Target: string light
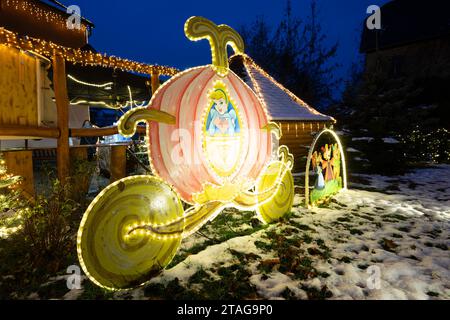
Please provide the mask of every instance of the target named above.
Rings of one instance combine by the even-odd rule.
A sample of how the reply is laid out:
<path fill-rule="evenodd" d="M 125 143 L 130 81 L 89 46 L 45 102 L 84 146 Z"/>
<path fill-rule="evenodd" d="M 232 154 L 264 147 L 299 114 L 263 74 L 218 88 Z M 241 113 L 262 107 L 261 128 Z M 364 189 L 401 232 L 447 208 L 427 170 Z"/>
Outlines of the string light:
<path fill-rule="evenodd" d="M 138 101 L 134 100 L 132 96 L 131 87 L 128 85 L 127 87 L 129 95 L 130 100 L 125 103 L 127 104 L 118 106 L 114 106 L 103 101 L 96 101 L 80 100 L 75 102 L 71 102 L 72 105 L 88 104 L 93 105 L 101 105 L 107 108 L 111 109 L 120 110 L 129 107 L 133 108 L 133 106 L 137 107 L 141 107 L 145 106 L 145 101 L 139 103 Z M 71 75 L 66 76 L 71 80 L 77 83 L 88 86 L 97 88 L 101 88 L 107 90 L 111 90 L 112 88 L 113 82 L 109 82 L 104 84 L 98 84 L 90 83 L 77 79 Z"/>
<path fill-rule="evenodd" d="M 259 83 L 255 80 L 251 71 L 245 63 L 244 62 L 244 67 L 246 70 L 246 71 L 250 78 L 250 80 L 255 90 L 259 100 L 264 107 L 265 110 L 269 109 L 267 107 L 266 100 L 265 100 L 263 92 L 259 86 Z"/>
<path fill-rule="evenodd" d="M 133 107 L 133 99 L 131 89 L 131 88 L 128 84 L 127 88 L 129 93 L 129 102 L 131 106 L 132 109 Z"/>
<path fill-rule="evenodd" d="M 0 44 L 10 47 L 25 51 L 32 51 L 40 55 L 52 58 L 55 54 L 63 56 L 65 60 L 76 64 L 80 64 L 84 66 L 98 66 L 115 69 L 128 72 L 134 72 L 142 74 L 155 74 L 168 76 L 172 76 L 178 73 L 178 69 L 171 67 L 156 65 L 150 65 L 113 56 L 108 56 L 104 54 L 61 46 L 50 41 L 25 36 L 21 37 L 16 33 L 8 30 L 4 28 L 0 28 Z"/>
<path fill-rule="evenodd" d="M 81 100 L 77 100 L 79 101 L 70 102 L 71 105 L 98 105 L 103 106 L 109 109 L 118 110 L 126 109 L 126 108 L 135 106 L 140 107 L 144 107 L 146 103 L 146 101 L 139 103 L 137 101 L 133 101 L 131 104 L 129 100 L 123 105 L 115 106 L 103 101 L 95 101 Z"/>
<path fill-rule="evenodd" d="M 9 8 L 13 9 L 17 11 L 23 11 L 29 13 L 31 13 L 34 19 L 41 23 L 45 22 L 54 24 L 61 28 L 64 28 L 68 31 L 73 31 L 78 32 L 85 33 L 87 28 L 86 25 L 82 24 L 80 25 L 81 29 L 67 29 L 67 19 L 65 15 L 60 13 L 55 12 L 36 4 L 32 1 L 20 0 L 7 0 L 4 4 L 5 8 Z"/>
<path fill-rule="evenodd" d="M 67 75 L 68 78 L 77 83 L 87 86 L 98 88 L 103 88 L 106 90 L 111 90 L 112 88 L 113 82 L 109 82 L 104 84 L 98 84 L 90 83 L 77 79 L 73 76 L 69 74 L 70 75 Z"/>

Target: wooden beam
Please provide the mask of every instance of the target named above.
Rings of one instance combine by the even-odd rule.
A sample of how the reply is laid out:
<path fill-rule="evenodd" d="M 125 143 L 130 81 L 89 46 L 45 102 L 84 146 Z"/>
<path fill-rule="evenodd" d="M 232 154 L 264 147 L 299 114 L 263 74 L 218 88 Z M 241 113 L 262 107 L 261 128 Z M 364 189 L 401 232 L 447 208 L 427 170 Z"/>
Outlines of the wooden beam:
<path fill-rule="evenodd" d="M 118 128 L 116 127 L 107 127 L 103 128 L 74 128 L 70 129 L 70 136 L 79 138 L 82 137 L 92 137 L 109 136 L 113 135 L 118 134 Z"/>
<path fill-rule="evenodd" d="M 111 159 L 110 163 L 111 181 L 112 182 L 119 180 L 125 177 L 126 175 L 126 151 L 128 146 L 124 145 L 120 145 L 118 146 L 112 146 L 111 149 Z"/>
<path fill-rule="evenodd" d="M 76 128 L 70 129 L 70 137 L 92 137 L 109 136 L 114 135 L 119 133 L 118 129 L 115 125 L 114 127 L 96 128 Z M 146 134 L 146 127 L 142 126 L 138 126 L 136 131 L 140 134 Z"/>
<path fill-rule="evenodd" d="M 70 163 L 69 140 L 69 102 L 67 90 L 67 85 L 65 65 L 65 61 L 63 56 L 58 54 L 54 54 L 53 59 L 53 84 L 55 93 L 55 97 L 57 109 L 57 123 L 60 134 L 57 145 L 57 161 L 58 177 L 61 182 L 64 182 L 70 173 Z"/>
<path fill-rule="evenodd" d="M 152 95 L 156 92 L 160 85 L 159 73 L 152 73 L 151 76 L 151 81 Z"/>
<path fill-rule="evenodd" d="M 50 128 L 27 126 L 0 126 L 0 138 L 5 137 L 30 138 L 28 139 L 42 139 L 47 138 L 54 139 L 58 139 L 60 135 L 60 132 L 58 128 Z"/>
<path fill-rule="evenodd" d="M 38 39 L 19 34 L 6 29 L 0 26 L 0 43 L 26 51 L 31 51 L 47 57 L 53 57 L 55 51 L 64 55 L 65 60 L 71 62 L 75 62 L 82 65 L 91 65 L 100 66 L 105 68 L 118 69 L 147 75 L 157 72 L 162 75 L 173 76 L 180 71 L 175 68 L 157 65 L 150 65 L 116 57 L 110 56 L 105 56 L 99 53 L 95 53 L 89 50 L 83 50 L 76 48 L 71 48 L 59 45 L 50 41 L 42 41 Z M 23 22 L 20 20 L 19 25 Z M 1 5 L 4 1 L 0 1 Z"/>

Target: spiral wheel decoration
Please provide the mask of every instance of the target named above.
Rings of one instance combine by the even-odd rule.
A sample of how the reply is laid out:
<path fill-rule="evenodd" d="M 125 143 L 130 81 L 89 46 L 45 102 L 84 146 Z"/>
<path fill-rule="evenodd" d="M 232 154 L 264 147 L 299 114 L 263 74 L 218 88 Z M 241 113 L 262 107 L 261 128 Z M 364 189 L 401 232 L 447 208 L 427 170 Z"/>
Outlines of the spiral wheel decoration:
<path fill-rule="evenodd" d="M 294 194 L 294 182 L 292 174 L 290 170 L 287 170 L 278 183 L 276 180 L 279 176 L 279 172 L 286 169 L 284 163 L 280 162 L 272 162 L 262 174 L 257 186 L 256 192 L 260 192 L 269 188 L 274 185 L 279 185 L 275 194 L 271 199 L 258 206 L 256 210 L 260 218 L 266 223 L 271 223 L 278 220 L 290 212 L 293 206 Z"/>
<path fill-rule="evenodd" d="M 92 203 L 86 212 L 81 223 L 77 240 L 78 255 L 83 269 L 90 279 L 98 285 L 111 290 L 124 289 L 138 286 L 149 280 L 169 264 L 176 252 L 181 242 L 181 234 L 166 236 L 158 236 L 138 227 L 147 225 L 156 226 L 169 223 L 183 216 L 183 207 L 177 195 L 166 183 L 152 176 L 138 176 L 123 179 L 107 187 Z"/>

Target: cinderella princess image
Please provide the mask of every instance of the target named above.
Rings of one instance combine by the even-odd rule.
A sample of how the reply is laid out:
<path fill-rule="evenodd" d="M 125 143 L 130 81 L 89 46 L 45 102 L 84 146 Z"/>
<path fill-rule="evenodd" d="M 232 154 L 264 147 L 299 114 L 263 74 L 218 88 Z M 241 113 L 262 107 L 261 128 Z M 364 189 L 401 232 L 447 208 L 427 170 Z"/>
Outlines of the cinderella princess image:
<path fill-rule="evenodd" d="M 320 148 L 313 153 L 311 159 L 312 166 L 316 179 L 313 189 L 310 194 L 310 201 L 317 204 L 325 201 L 342 189 L 342 185 L 341 168 L 342 164 L 341 160 L 341 156 L 338 144 L 331 145 L 327 144 Z"/>
<path fill-rule="evenodd" d="M 206 128 L 209 136 L 233 136 L 240 133 L 240 127 L 236 111 L 229 99 L 224 88 L 217 88 L 211 93 L 210 98 L 213 104 L 209 112 L 208 117 L 206 124 Z"/>

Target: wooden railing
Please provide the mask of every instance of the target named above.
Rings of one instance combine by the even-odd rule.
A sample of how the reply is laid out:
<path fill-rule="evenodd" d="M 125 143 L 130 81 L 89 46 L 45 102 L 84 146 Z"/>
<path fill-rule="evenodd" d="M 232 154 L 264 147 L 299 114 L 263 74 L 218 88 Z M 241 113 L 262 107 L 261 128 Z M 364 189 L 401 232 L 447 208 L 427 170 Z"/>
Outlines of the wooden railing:
<path fill-rule="evenodd" d="M 14 137 L 20 139 L 20 138 L 35 139 L 58 139 L 60 136 L 60 130 L 57 128 L 35 127 L 23 126 L 0 126 L 0 137 Z M 77 128 L 69 129 L 69 137 L 74 137 L 78 138 L 85 137 L 92 137 L 109 136 L 114 135 L 119 133 L 118 129 L 115 125 L 114 127 L 94 128 Z M 146 134 L 146 126 L 138 126 L 137 133 L 142 134 Z"/>
<path fill-rule="evenodd" d="M 58 139 L 60 135 L 60 130 L 57 128 L 34 127 L 24 126 L 5 126 L 1 125 L 0 128 L 0 137 L 15 137 L 19 138 L 24 137 L 28 137 L 38 139 L 48 138 L 53 139 Z"/>
<path fill-rule="evenodd" d="M 88 137 L 109 136 L 114 135 L 119 133 L 118 129 L 115 125 L 114 127 L 94 128 L 88 128 L 70 129 L 70 137 Z M 146 134 L 146 127 L 144 126 L 138 126 L 137 133 L 142 134 Z"/>

